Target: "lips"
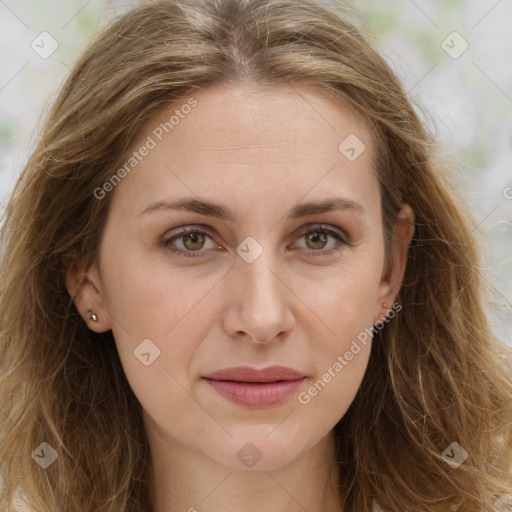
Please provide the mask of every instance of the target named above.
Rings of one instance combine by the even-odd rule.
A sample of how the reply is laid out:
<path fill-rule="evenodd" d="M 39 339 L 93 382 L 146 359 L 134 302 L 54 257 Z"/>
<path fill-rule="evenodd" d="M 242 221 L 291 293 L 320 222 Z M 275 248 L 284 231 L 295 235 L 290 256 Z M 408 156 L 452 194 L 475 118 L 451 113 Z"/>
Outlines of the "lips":
<path fill-rule="evenodd" d="M 241 367 L 236 367 L 219 370 L 204 377 L 213 380 L 219 380 L 245 382 L 256 382 L 263 383 L 294 380 L 304 378 L 304 374 L 296 370 L 282 366 L 273 366 L 259 370 L 246 366 Z"/>
<path fill-rule="evenodd" d="M 293 369 L 281 366 L 274 366 L 259 370 L 247 366 L 243 367 L 237 367 L 220 370 L 203 377 L 212 388 L 225 398 L 236 404 L 251 407 L 261 407 L 279 404 L 289 398 L 304 381 L 306 377 L 303 373 Z"/>

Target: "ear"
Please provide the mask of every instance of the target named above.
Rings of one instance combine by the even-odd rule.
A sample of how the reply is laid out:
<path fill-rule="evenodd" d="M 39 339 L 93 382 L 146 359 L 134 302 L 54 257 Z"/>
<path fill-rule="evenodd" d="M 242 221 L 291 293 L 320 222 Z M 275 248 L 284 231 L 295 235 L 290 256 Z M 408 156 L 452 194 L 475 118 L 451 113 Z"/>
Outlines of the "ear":
<path fill-rule="evenodd" d="M 415 218 L 413 210 L 408 204 L 404 204 L 398 214 L 395 222 L 393 235 L 391 261 L 383 273 L 379 287 L 378 298 L 374 315 L 374 324 L 383 319 L 386 315 L 388 310 L 391 308 L 400 289 L 405 271 L 407 260 L 408 249 L 414 233 L 414 226 Z"/>
<path fill-rule="evenodd" d="M 105 299 L 101 283 L 102 283 L 98 267 L 95 263 L 85 272 L 80 259 L 72 258 L 67 266 L 65 276 L 65 284 L 69 294 L 73 300 L 78 311 L 83 318 L 89 328 L 95 332 L 100 333 L 107 331 L 111 328 L 110 317 L 105 307 Z M 90 318 L 93 314 L 96 315 L 97 321 L 95 321 Z"/>

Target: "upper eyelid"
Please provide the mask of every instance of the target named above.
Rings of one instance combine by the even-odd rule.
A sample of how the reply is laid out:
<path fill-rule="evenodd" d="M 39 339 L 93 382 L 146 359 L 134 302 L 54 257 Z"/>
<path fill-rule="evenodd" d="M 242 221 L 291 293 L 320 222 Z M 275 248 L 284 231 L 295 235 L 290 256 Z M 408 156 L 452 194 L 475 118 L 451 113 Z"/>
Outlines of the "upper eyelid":
<path fill-rule="evenodd" d="M 163 238 L 164 242 L 168 242 L 173 239 L 178 239 L 188 234 L 197 232 L 207 234 L 213 241 L 215 236 L 212 234 L 213 228 L 199 224 L 192 224 L 176 228 L 165 234 Z M 316 222 L 318 223 L 310 223 L 296 229 L 291 236 L 294 236 L 298 235 L 303 236 L 310 230 L 318 229 L 320 231 L 324 231 L 331 232 L 338 235 L 343 243 L 349 243 L 349 237 L 345 230 L 328 224 Z"/>
<path fill-rule="evenodd" d="M 170 230 L 166 231 L 165 236 L 172 234 L 172 236 L 175 236 L 185 232 L 197 231 L 198 232 L 204 231 L 207 234 L 217 231 L 215 229 L 207 225 L 197 224 L 190 224 L 174 228 Z M 298 228 L 293 231 L 294 234 L 298 232 L 305 231 L 309 229 L 321 229 L 330 230 L 338 232 L 342 235 L 346 234 L 345 230 L 341 228 L 334 226 L 330 224 L 317 222 L 318 223 L 309 223 Z"/>

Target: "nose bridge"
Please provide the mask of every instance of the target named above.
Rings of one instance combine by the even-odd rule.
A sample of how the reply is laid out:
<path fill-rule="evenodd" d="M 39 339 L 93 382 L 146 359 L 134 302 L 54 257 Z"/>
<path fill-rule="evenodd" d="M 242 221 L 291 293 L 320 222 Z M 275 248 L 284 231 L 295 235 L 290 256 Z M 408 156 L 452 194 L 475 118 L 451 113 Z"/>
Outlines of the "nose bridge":
<path fill-rule="evenodd" d="M 251 303 L 254 307 L 259 304 L 267 304 L 271 301 L 276 301 L 277 297 L 280 293 L 278 285 L 279 283 L 274 273 L 271 269 L 275 267 L 275 261 L 269 249 L 265 251 L 252 262 L 248 263 L 244 260 L 238 261 L 235 265 L 238 269 L 237 275 L 247 301 Z"/>
<path fill-rule="evenodd" d="M 291 325 L 291 313 L 287 301 L 289 297 L 286 288 L 277 276 L 280 267 L 275 257 L 275 251 L 269 247 L 264 247 L 260 244 L 262 250 L 258 256 L 253 260 L 246 258 L 242 251 L 235 262 L 232 271 L 230 287 L 233 291 L 233 298 L 230 302 L 230 310 L 227 316 L 226 328 L 232 335 L 246 333 L 255 341 L 270 341 L 281 332 L 289 329 Z M 256 246 L 250 241 L 248 242 L 249 252 L 255 250 Z M 238 249 L 247 249 L 243 242 Z M 267 243 L 270 237 L 266 237 Z"/>

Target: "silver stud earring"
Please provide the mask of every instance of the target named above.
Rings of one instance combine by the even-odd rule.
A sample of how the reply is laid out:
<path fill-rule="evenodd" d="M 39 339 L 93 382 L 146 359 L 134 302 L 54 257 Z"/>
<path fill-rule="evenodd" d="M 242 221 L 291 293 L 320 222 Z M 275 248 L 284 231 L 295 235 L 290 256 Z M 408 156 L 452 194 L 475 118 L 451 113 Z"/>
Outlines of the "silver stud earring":
<path fill-rule="evenodd" d="M 93 313 L 89 316 L 89 320 L 90 320 L 96 323 L 98 322 L 98 318 L 96 314 L 94 313 Z M 91 311 L 90 309 L 89 311 Z"/>

